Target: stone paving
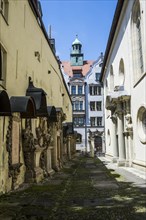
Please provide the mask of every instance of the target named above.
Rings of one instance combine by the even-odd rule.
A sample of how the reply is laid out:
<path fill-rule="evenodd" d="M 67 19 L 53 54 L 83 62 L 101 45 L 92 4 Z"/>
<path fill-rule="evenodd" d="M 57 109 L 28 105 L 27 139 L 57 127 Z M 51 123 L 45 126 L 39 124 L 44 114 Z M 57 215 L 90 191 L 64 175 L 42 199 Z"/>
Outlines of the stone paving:
<path fill-rule="evenodd" d="M 124 178 L 111 169 L 107 169 L 103 162 L 98 159 L 93 158 L 83 157 L 77 157 L 65 164 L 61 172 L 56 173 L 50 178 L 38 184 L 34 184 L 26 188 L 23 185 L 23 188 L 9 194 L 0 196 L 0 220 L 53 220 L 126 220 L 142 220 L 146 219 L 146 193 L 141 189 L 134 186 L 129 182 L 124 181 Z"/>

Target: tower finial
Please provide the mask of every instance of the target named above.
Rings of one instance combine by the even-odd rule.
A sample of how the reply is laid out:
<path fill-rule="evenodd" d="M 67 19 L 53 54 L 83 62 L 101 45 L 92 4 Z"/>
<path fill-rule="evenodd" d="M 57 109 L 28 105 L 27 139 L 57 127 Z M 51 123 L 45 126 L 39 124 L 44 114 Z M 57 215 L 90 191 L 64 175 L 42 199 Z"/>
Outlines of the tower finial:
<path fill-rule="evenodd" d="M 78 38 L 78 34 L 76 34 L 76 38 Z"/>

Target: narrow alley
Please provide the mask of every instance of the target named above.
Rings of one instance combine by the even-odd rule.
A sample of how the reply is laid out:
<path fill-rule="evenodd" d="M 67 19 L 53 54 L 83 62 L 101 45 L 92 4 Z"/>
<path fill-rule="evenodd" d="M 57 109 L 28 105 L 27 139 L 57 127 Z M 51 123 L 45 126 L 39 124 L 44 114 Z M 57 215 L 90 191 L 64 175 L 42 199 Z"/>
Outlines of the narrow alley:
<path fill-rule="evenodd" d="M 0 197 L 0 220 L 41 220 L 83 220 L 129 220 L 146 219 L 146 191 L 136 187 L 129 182 L 125 181 L 124 177 L 121 176 L 112 169 L 106 169 L 106 162 L 101 161 L 99 158 L 91 158 L 80 155 L 71 160 L 64 165 L 61 171 L 57 172 L 46 180 L 37 184 L 33 184 L 29 186 L 25 185 L 19 189 Z"/>

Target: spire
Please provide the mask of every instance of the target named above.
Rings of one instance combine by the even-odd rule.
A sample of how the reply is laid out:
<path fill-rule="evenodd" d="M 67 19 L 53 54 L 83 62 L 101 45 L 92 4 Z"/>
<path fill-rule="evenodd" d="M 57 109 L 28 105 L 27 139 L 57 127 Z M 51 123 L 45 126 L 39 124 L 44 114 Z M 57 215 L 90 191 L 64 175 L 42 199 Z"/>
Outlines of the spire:
<path fill-rule="evenodd" d="M 72 45 L 77 44 L 83 45 L 82 44 L 78 39 L 78 35 L 76 33 L 76 38 L 72 44 Z"/>

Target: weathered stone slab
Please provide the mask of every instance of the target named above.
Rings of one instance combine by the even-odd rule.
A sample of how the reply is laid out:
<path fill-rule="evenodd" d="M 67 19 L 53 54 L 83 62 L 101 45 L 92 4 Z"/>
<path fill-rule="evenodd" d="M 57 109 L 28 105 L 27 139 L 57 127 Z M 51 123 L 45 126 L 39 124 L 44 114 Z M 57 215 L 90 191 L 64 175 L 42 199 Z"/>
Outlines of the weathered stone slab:
<path fill-rule="evenodd" d="M 118 189 L 119 188 L 118 184 L 115 183 L 115 181 L 96 181 L 98 182 L 93 182 L 93 186 L 96 188 L 101 189 Z"/>

